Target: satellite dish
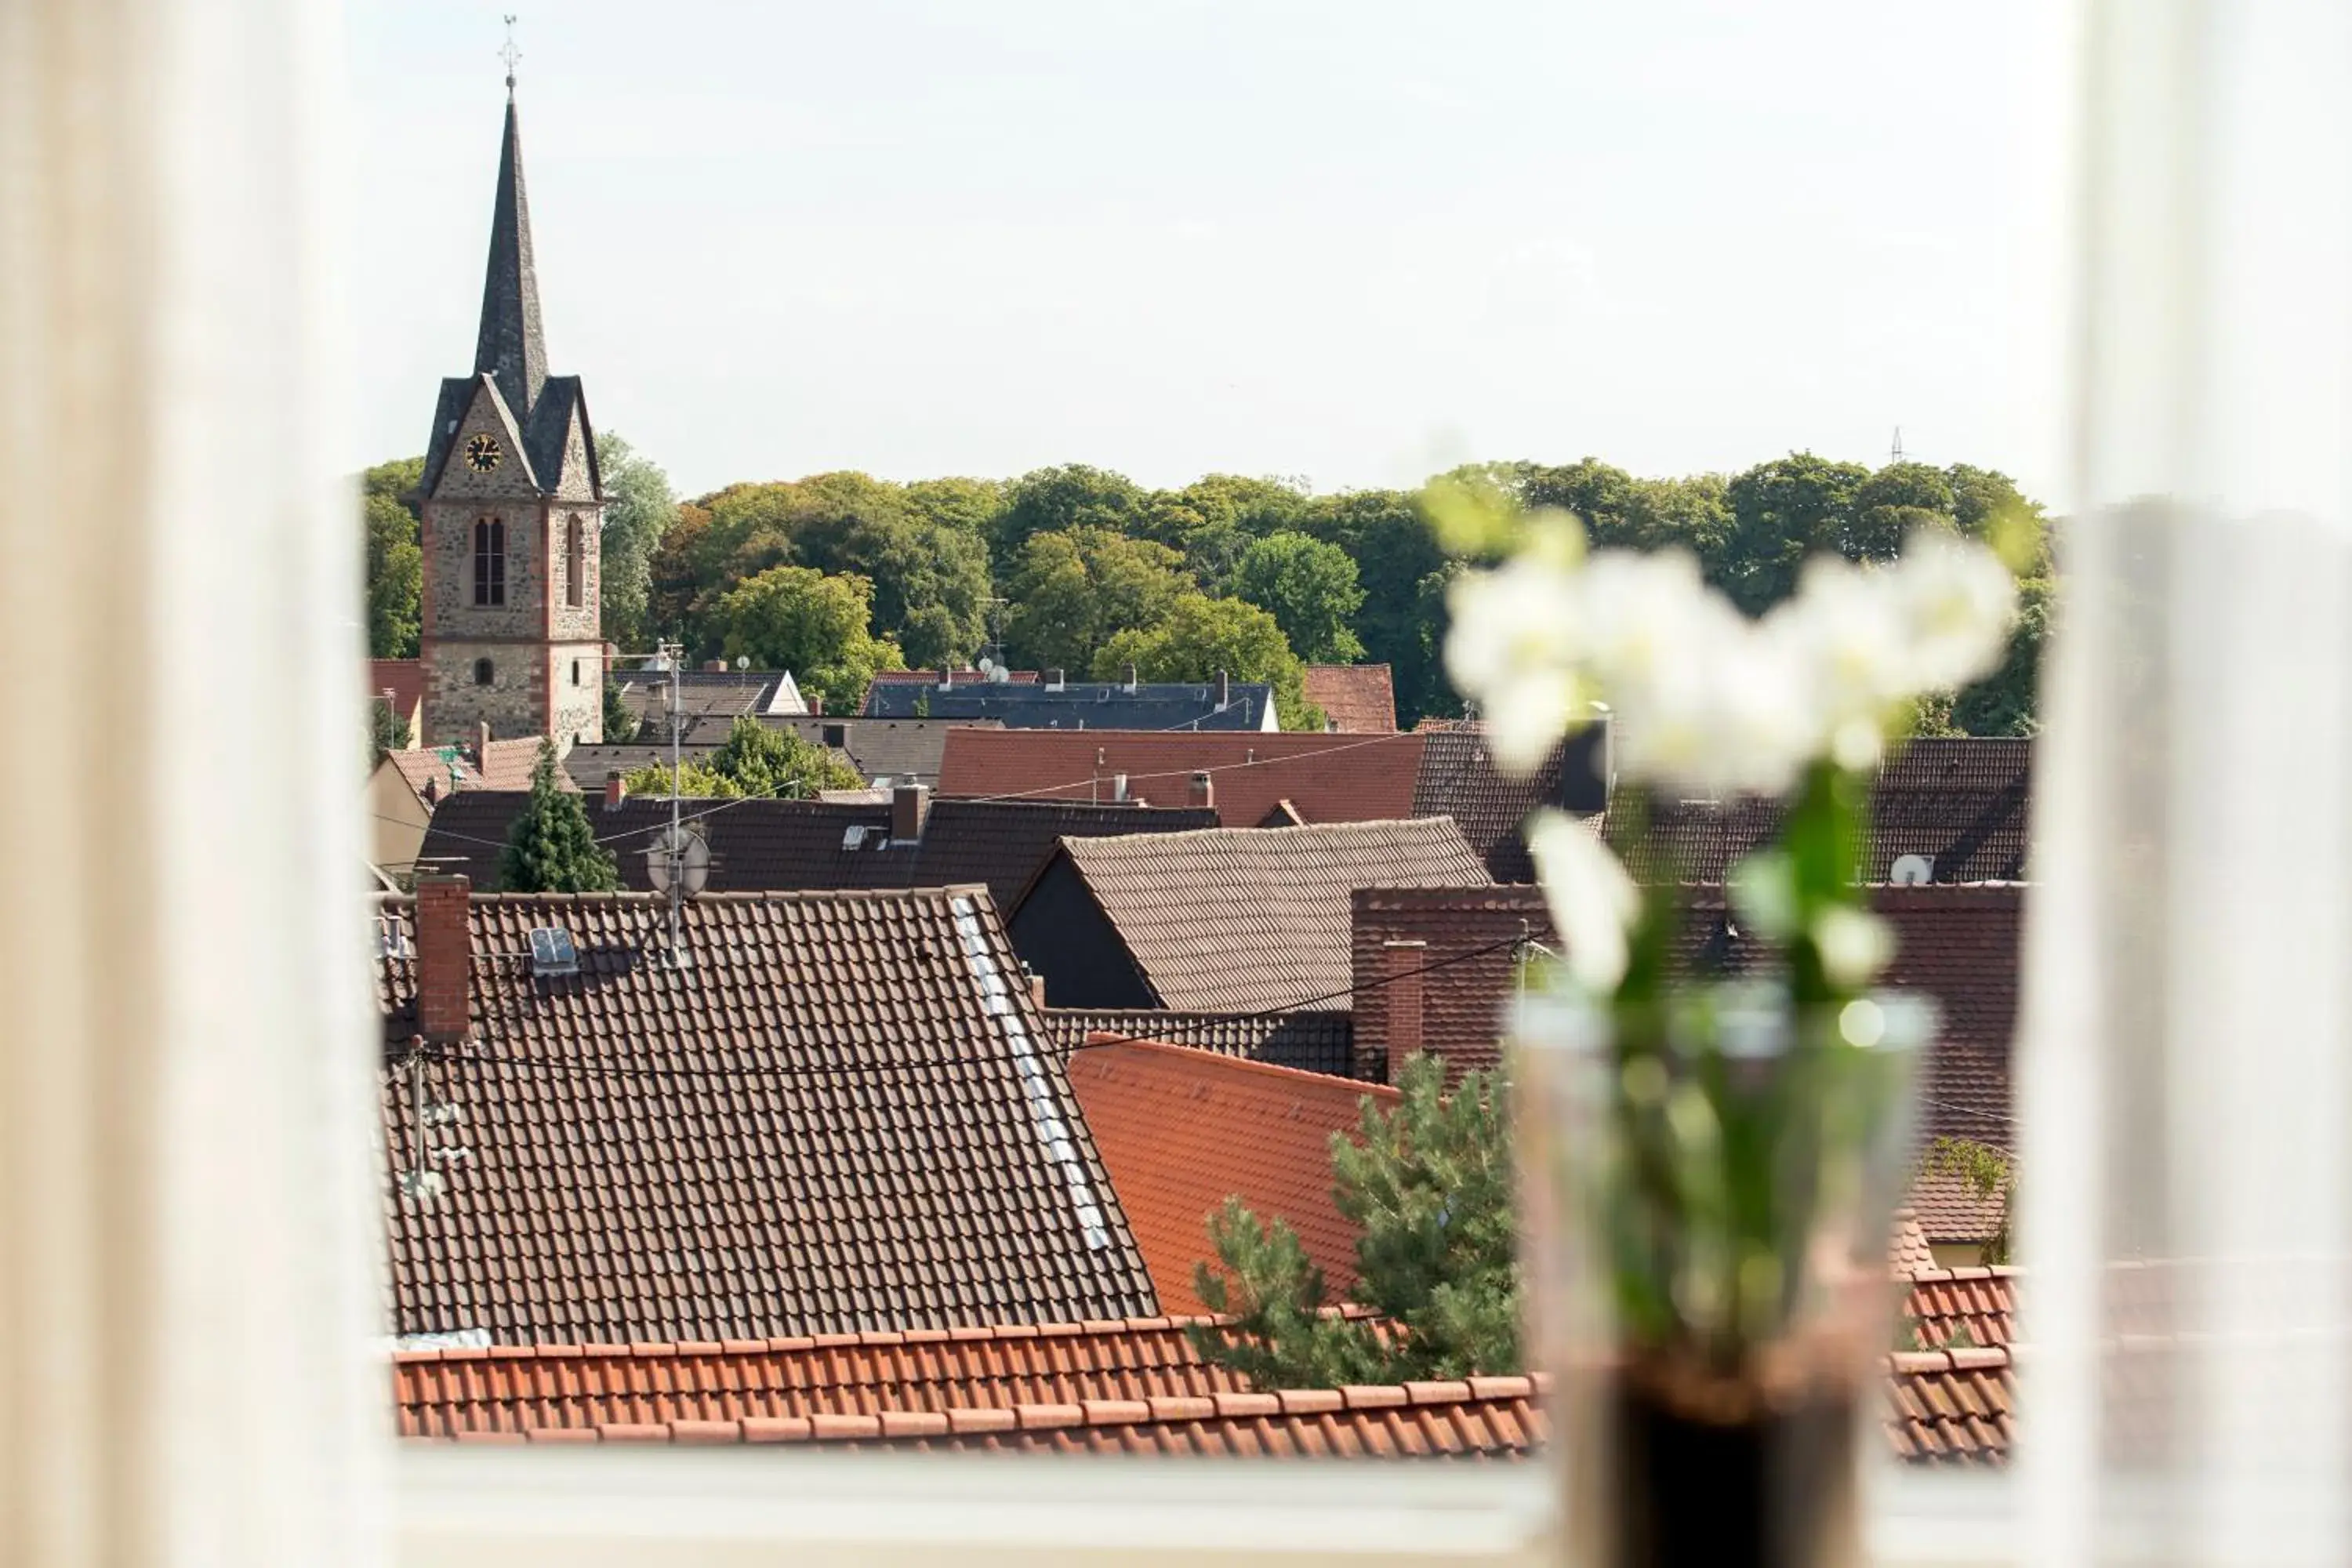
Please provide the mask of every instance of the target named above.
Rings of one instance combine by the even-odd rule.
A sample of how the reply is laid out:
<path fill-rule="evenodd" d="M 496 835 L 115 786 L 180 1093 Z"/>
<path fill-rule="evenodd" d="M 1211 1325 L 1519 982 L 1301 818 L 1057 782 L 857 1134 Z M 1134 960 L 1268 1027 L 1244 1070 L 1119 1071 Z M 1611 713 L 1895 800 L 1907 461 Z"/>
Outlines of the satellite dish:
<path fill-rule="evenodd" d="M 977 668 L 983 675 L 992 673 L 995 668 L 994 660 L 988 656 L 984 655 L 979 658 Z"/>
<path fill-rule="evenodd" d="M 747 655 L 739 655 L 735 662 L 735 666 L 738 671 L 748 670 L 751 662 Z"/>
<path fill-rule="evenodd" d="M 672 891 L 674 868 L 677 887 L 688 898 L 699 894 L 707 885 L 711 855 L 707 842 L 698 828 L 685 826 L 662 830 L 646 851 L 648 879 L 655 892 L 665 893 Z"/>
<path fill-rule="evenodd" d="M 1896 858 L 1891 868 L 1890 882 L 1899 886 L 1922 886 L 1931 884 L 1934 879 L 1934 862 L 1931 858 L 1917 854 L 1906 854 Z"/>

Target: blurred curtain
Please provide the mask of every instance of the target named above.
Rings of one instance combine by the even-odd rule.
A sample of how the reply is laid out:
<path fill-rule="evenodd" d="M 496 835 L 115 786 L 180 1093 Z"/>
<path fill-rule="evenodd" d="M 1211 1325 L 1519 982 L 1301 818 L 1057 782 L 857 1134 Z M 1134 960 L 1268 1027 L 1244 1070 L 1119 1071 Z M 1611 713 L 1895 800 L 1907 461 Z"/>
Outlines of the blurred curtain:
<path fill-rule="evenodd" d="M 2021 1061 L 2026 1340 L 2020 1454 L 2031 1559 L 2046 1564 L 2352 1562 L 2352 1382 L 2347 1382 L 2346 1253 L 2352 1243 L 2352 9 L 2326 0 L 2093 0 L 2083 7 L 2079 183 L 2074 202 L 2075 473 L 2060 558 L 2064 598 L 2047 669 Z"/>
<path fill-rule="evenodd" d="M 0 676 L 15 810 L 0 847 L 0 1561 L 16 1565 L 367 1563 L 374 1559 L 386 1420 L 381 1367 L 364 1361 L 375 1315 L 370 1042 L 361 920 L 358 561 L 335 358 L 336 115 L 345 68 L 331 6 L 296 0 L 0 0 Z"/>

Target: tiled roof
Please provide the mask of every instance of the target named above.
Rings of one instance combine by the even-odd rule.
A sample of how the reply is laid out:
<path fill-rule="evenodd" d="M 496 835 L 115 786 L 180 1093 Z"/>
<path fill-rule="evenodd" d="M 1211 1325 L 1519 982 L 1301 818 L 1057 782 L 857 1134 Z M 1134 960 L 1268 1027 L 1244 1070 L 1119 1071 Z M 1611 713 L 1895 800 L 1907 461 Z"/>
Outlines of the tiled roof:
<path fill-rule="evenodd" d="M 1897 1458 L 1915 1463 L 1967 1466 L 2004 1465 L 2014 1438 L 2015 1363 L 2011 1350 L 2006 1348 L 1957 1349 L 1894 1353 L 1889 1363 L 1889 1410 L 1884 1424 Z"/>
<path fill-rule="evenodd" d="M 1887 762 L 1871 793 L 1871 839 L 1857 868 L 1857 879 L 1874 883 L 1891 880 L 1895 860 L 1908 854 L 1927 858 L 1937 883 L 2018 880 L 2025 878 L 2032 741 L 2022 739 L 1937 738 L 1911 741 Z M 1719 883 L 1731 865 L 1778 830 L 1780 814 L 1778 803 L 1739 796 L 1716 805 L 1698 800 L 1660 803 L 1652 809 L 1647 844 L 1630 842 L 1630 816 L 1612 812 L 1608 831 L 1612 845 L 1643 879 Z"/>
<path fill-rule="evenodd" d="M 891 784 L 936 784 L 948 730 L 958 727 L 1003 728 L 997 721 L 880 720 L 849 716 L 756 714 L 763 727 L 793 734 L 806 742 L 825 748 L 870 782 L 887 778 Z M 602 790 L 609 771 L 633 772 L 648 765 L 667 765 L 670 757 L 667 731 L 658 727 L 636 743 L 575 747 L 565 762 L 583 789 Z M 689 759 L 700 757 L 728 739 L 736 717 L 726 712 L 692 717 L 680 741 L 680 751 Z"/>
<path fill-rule="evenodd" d="M 1909 1271 L 1904 1314 L 1912 1326 L 1920 1350 L 2007 1347 L 2016 1341 L 2016 1289 L 2020 1272 L 2011 1267 L 1944 1268 L 1930 1264 Z"/>
<path fill-rule="evenodd" d="M 755 799 L 729 805 L 703 801 L 687 805 L 713 849 L 709 889 L 734 892 L 844 888 L 907 888 L 982 883 L 1002 905 L 1016 897 L 1063 837 L 1147 834 L 1203 827 L 1214 821 L 1212 812 L 1136 806 L 1093 806 L 1050 802 L 931 801 L 919 840 L 893 841 L 889 805 Z M 479 886 L 493 885 L 507 833 L 528 794 L 482 792 L 457 795 L 436 807 L 420 855 L 437 869 L 468 875 Z M 598 837 L 614 852 L 625 888 L 650 891 L 646 852 L 671 817 L 670 801 L 649 796 L 626 798 L 617 808 L 593 803 L 588 812 Z M 853 831 L 859 835 L 856 847 L 845 847 Z"/>
<path fill-rule="evenodd" d="M 1013 729 L 1252 731 L 1272 731 L 1273 689 L 1266 683 L 1227 681 L 1222 702 L 1214 682 L 1145 682 L 1132 688 L 1118 682 L 1066 682 L 1061 685 L 974 682 L 940 689 L 935 677 L 929 683 L 878 683 L 869 687 L 862 711 L 868 717 L 993 719 Z"/>
<path fill-rule="evenodd" d="M 1349 899 L 1355 889 L 1383 885 L 1480 886 L 1487 874 L 1452 821 L 1442 817 L 1405 821 L 1359 822 L 1265 829 L 1232 828 L 1064 841 L 1040 881 L 1063 861 L 1074 868 L 1160 1005 L 1180 1010 L 1243 1011 L 1314 1005 L 1338 1008 L 1349 986 Z M 1031 930 L 1016 909 L 1013 921 L 1028 952 Z"/>
<path fill-rule="evenodd" d="M 540 737 L 489 741 L 488 747 L 446 745 L 385 753 L 419 798 L 445 802 L 460 794 L 478 791 L 528 792 L 543 742 Z M 576 793 L 577 787 L 564 768 L 557 769 L 558 787 Z"/>
<path fill-rule="evenodd" d="M 1318 823 L 1395 819 L 1410 816 L 1423 736 L 1349 737 L 1324 734 L 956 730 L 948 734 L 939 788 L 949 795 L 1113 800 L 1118 774 L 1126 774 L 1129 795 L 1172 804 L 1185 803 L 1192 773 L 1211 769 L 1215 803 L 1225 826 L 1257 826 L 1279 803 L 1288 799 L 1306 820 Z"/>
<path fill-rule="evenodd" d="M 1500 773 L 1493 763 L 1482 728 L 1469 725 L 1424 732 L 1422 757 L 1414 786 L 1412 815 L 1454 816 L 1497 882 L 1532 883 L 1536 874 L 1520 833 L 1521 825 L 1538 809 L 1550 805 L 1591 816 L 1606 806 L 1608 733 L 1603 724 L 1591 724 L 1561 741 L 1534 774 L 1520 779 Z"/>
<path fill-rule="evenodd" d="M 385 901 L 383 1138 L 391 1161 L 406 1162 L 417 1142 L 467 1150 L 455 1161 L 425 1156 L 447 1191 L 421 1205 L 385 1181 L 395 1333 L 487 1331 L 495 1342 L 665 1341 L 1119 1317 L 1155 1311 L 1157 1302 L 1057 1054 L 1038 1038 L 1038 1018 L 986 892 L 968 889 L 702 896 L 682 910 L 688 968 L 666 963 L 666 904 L 643 895 L 487 895 L 472 900 L 467 989 L 471 1032 L 451 1051 L 423 1047 L 424 1090 L 459 1119 L 415 1126 L 407 1057 L 419 1030 L 417 901 Z M 531 931 L 562 927 L 579 949 L 576 975 L 534 975 Z"/>
<path fill-rule="evenodd" d="M 1307 1072 L 1348 1077 L 1352 1069 L 1353 1016 L 1346 1010 L 1307 1009 L 1273 1013 L 1200 1013 L 1137 1008 L 1047 1008 L 1042 1014 L 1046 1037 L 1066 1050 L 1080 1046 L 1089 1034 L 1101 1033 L 1126 1038 L 1145 1038 L 1224 1053 Z"/>
<path fill-rule="evenodd" d="M 762 715 L 772 701 L 785 671 L 682 669 L 677 674 L 678 703 L 689 716 L 716 718 L 723 722 L 739 714 Z M 620 685 L 623 703 L 643 722 L 664 724 L 668 710 L 671 678 L 667 669 L 615 671 L 614 678 Z"/>
<path fill-rule="evenodd" d="M 1328 1390 L 1247 1391 L 1232 1373 L 1198 1363 L 1176 1320 L 1155 1319 L 1005 1331 L 981 1330 L 698 1343 L 565 1345 L 397 1352 L 392 1368 L 400 1433 L 413 1437 L 489 1441 L 824 1445 L 830 1447 L 1264 1457 L 1517 1458 L 1545 1441 L 1544 1377 L 1512 1376 Z M 2013 1438 L 2014 1358 L 2008 1351 L 1955 1351 L 1893 1354 L 1883 1428 L 1896 1456 L 1930 1466 L 2001 1464 Z"/>
<path fill-rule="evenodd" d="M 1333 1199 L 1330 1141 L 1357 1128 L 1362 1100 L 1393 1105 L 1398 1091 L 1342 1078 L 1265 1065 L 1233 1056 L 1156 1042 L 1111 1043 L 1118 1036 L 1099 1035 L 1068 1059 L 1069 1077 L 1165 1309 L 1187 1313 L 1208 1310 L 1194 1290 L 1194 1265 L 1216 1262 L 1205 1223 L 1229 1196 L 1239 1196 L 1262 1221 L 1286 1220 L 1324 1277 L 1328 1300 L 1343 1300 L 1355 1283 L 1358 1227 L 1341 1216 Z"/>
<path fill-rule="evenodd" d="M 1322 710 L 1330 731 L 1347 733 L 1386 733 L 1397 731 L 1391 667 L 1384 663 L 1356 665 L 1308 665 L 1303 671 L 1303 694 L 1307 701 Z"/>
<path fill-rule="evenodd" d="M 1514 943 L 1521 937 L 1556 947 L 1549 912 L 1538 889 L 1523 885 L 1480 888 L 1393 887 L 1360 889 L 1350 897 L 1350 963 L 1355 986 L 1354 1076 L 1387 1082 L 1392 1016 L 1419 999 L 1417 1044 L 1408 1036 L 1406 1054 L 1416 1048 L 1443 1056 L 1451 1078 L 1497 1066 L 1518 961 Z M 1399 988 L 1381 983 L 1390 963 L 1411 967 L 1437 966 L 1418 987 Z M 1391 959 L 1391 944 L 1422 943 Z"/>
<path fill-rule="evenodd" d="M 1898 1277 L 1906 1277 L 1918 1272 L 1935 1270 L 1937 1267 L 1929 1241 L 1914 1209 L 1906 1206 L 1897 1210 L 1894 1217 L 1889 1247 L 1889 1265 Z"/>

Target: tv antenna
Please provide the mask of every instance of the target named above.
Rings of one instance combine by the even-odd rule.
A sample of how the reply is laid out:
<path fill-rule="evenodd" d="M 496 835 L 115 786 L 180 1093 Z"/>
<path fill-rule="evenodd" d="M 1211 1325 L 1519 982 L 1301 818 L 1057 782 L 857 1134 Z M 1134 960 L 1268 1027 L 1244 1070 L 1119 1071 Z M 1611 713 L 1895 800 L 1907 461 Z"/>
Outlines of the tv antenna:
<path fill-rule="evenodd" d="M 1900 464 L 1905 460 L 1902 442 L 1901 426 L 1895 426 L 1889 458 L 1890 464 Z"/>

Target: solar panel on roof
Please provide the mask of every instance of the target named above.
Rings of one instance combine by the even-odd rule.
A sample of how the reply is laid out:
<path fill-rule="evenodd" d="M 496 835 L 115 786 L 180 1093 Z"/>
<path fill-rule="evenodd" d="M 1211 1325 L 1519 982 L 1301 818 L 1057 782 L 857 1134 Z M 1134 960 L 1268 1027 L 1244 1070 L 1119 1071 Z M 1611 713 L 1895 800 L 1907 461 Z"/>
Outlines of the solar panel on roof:
<path fill-rule="evenodd" d="M 534 928 L 530 933 L 532 972 L 538 976 L 578 973 L 579 963 L 576 946 L 567 931 L 559 927 Z"/>

